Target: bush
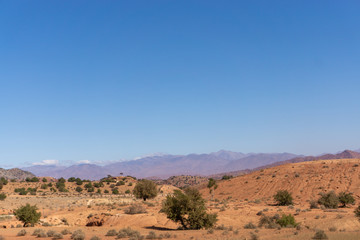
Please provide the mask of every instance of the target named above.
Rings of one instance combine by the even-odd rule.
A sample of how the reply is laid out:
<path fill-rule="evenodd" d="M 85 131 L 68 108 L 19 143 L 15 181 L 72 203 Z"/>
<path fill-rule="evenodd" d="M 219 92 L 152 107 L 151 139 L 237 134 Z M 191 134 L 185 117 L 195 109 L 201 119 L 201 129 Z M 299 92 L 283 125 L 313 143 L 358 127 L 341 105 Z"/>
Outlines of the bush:
<path fill-rule="evenodd" d="M 144 179 L 139 181 L 138 182 L 134 188 L 133 192 L 135 196 L 135 197 L 143 199 L 145 201 L 148 199 L 155 198 L 157 195 L 158 194 L 157 185 L 152 181 Z"/>
<path fill-rule="evenodd" d="M 317 209 L 318 207 L 318 202 L 314 200 L 310 200 L 310 209 Z"/>
<path fill-rule="evenodd" d="M 324 231 L 322 230 L 318 230 L 312 238 L 312 239 L 323 240 L 328 239 L 328 238 Z"/>
<path fill-rule="evenodd" d="M 5 195 L 7 194 L 1 193 L 0 196 L 0 200 L 3 201 L 5 200 L 7 196 Z"/>
<path fill-rule="evenodd" d="M 137 214 L 146 213 L 146 209 L 140 204 L 131 204 L 126 210 L 125 208 L 125 213 L 128 214 Z"/>
<path fill-rule="evenodd" d="M 256 225 L 251 222 L 250 222 L 244 226 L 244 229 L 256 229 Z"/>
<path fill-rule="evenodd" d="M 120 182 L 116 183 L 116 187 L 117 186 L 125 185 L 125 182 L 123 181 L 118 181 Z"/>
<path fill-rule="evenodd" d="M 36 211 L 39 209 L 35 206 L 37 205 L 32 206 L 29 204 L 24 205 L 26 206 L 22 206 L 15 210 L 14 209 L 14 214 L 17 219 L 24 223 L 24 227 L 28 225 L 29 224 L 33 225 L 39 222 L 41 215 L 41 213 Z"/>
<path fill-rule="evenodd" d="M 66 235 L 71 234 L 71 231 L 67 229 L 65 229 L 61 231 L 61 234 Z"/>
<path fill-rule="evenodd" d="M 233 178 L 233 176 L 231 175 L 224 175 L 223 177 L 222 175 L 222 180 L 229 180 Z"/>
<path fill-rule="evenodd" d="M 290 215 L 283 214 L 281 218 L 277 220 L 277 223 L 282 227 L 296 227 L 298 225 L 295 221 L 295 219 L 293 215 L 289 214 Z"/>
<path fill-rule="evenodd" d="M 132 230 L 129 226 L 128 228 L 124 228 L 120 230 L 117 236 L 117 238 L 124 238 L 128 237 L 133 239 L 143 239 L 143 236 L 140 234 L 141 233 L 135 230 Z"/>
<path fill-rule="evenodd" d="M 128 188 L 125 192 L 125 194 L 130 194 L 131 192 Z"/>
<path fill-rule="evenodd" d="M 55 232 L 52 239 L 54 240 L 59 239 L 63 239 L 64 238 L 62 234 L 60 233 Z"/>
<path fill-rule="evenodd" d="M 158 239 L 158 238 L 155 232 L 154 231 L 150 231 L 146 237 L 146 239 Z"/>
<path fill-rule="evenodd" d="M 25 229 L 20 230 L 17 234 L 17 236 L 25 236 L 27 233 Z"/>
<path fill-rule="evenodd" d="M 89 239 L 91 240 L 100 240 L 102 239 L 96 236 L 94 236 Z"/>
<path fill-rule="evenodd" d="M 117 236 L 118 232 L 114 229 L 112 229 L 108 231 L 105 236 Z"/>
<path fill-rule="evenodd" d="M 83 182 L 80 178 L 76 178 L 76 180 L 75 181 L 77 185 L 82 185 L 83 183 Z"/>
<path fill-rule="evenodd" d="M 84 190 L 82 188 L 78 186 L 78 188 L 77 186 L 75 190 L 80 193 Z"/>
<path fill-rule="evenodd" d="M 274 195 L 274 199 L 277 203 L 277 205 L 283 206 L 287 206 L 292 204 L 293 199 L 291 193 L 290 193 L 286 190 L 280 190 Z"/>
<path fill-rule="evenodd" d="M 339 201 L 342 205 L 342 207 L 346 207 L 347 204 L 354 204 L 355 202 L 355 200 L 352 194 L 351 193 L 341 192 L 340 192 L 338 196 Z"/>
<path fill-rule="evenodd" d="M 318 201 L 318 203 L 326 208 L 330 209 L 334 209 L 338 208 L 339 200 L 338 196 L 336 195 L 334 191 L 330 191 L 329 193 L 320 193 L 320 197 L 321 196 Z"/>
<path fill-rule="evenodd" d="M 54 230 L 51 230 L 47 231 L 47 236 L 49 237 L 53 237 L 54 236 L 56 232 Z"/>
<path fill-rule="evenodd" d="M 280 218 L 278 214 L 277 214 L 272 217 L 264 215 L 260 218 L 259 225 L 259 227 L 264 227 L 270 229 L 275 229 L 281 226 L 277 223 L 277 220 Z"/>
<path fill-rule="evenodd" d="M 174 190 L 172 195 L 169 194 L 163 202 L 161 212 L 165 213 L 169 219 L 181 224 L 184 229 L 194 229 L 209 228 L 213 227 L 217 220 L 217 214 L 208 214 L 206 211 L 205 200 L 201 196 L 198 190 L 193 188 L 186 188 L 183 192 L 179 190 Z"/>
<path fill-rule="evenodd" d="M 32 232 L 32 236 L 36 236 L 42 231 L 44 230 L 39 229 L 35 229 L 33 233 Z"/>
<path fill-rule="evenodd" d="M 85 233 L 81 230 L 77 230 L 73 232 L 71 236 L 71 239 L 78 240 L 84 240 L 85 238 Z"/>
<path fill-rule="evenodd" d="M 41 238 L 46 238 L 47 236 L 47 235 L 44 230 L 40 229 L 36 229 L 33 233 L 32 236 L 35 236 Z"/>

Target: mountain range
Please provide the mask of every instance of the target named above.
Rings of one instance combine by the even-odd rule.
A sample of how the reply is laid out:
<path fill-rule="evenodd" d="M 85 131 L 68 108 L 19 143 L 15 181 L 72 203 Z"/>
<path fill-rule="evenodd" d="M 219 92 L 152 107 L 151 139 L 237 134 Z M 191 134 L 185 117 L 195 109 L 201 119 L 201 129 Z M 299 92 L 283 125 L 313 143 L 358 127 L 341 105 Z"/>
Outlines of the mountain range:
<path fill-rule="evenodd" d="M 127 175 L 134 176 L 138 178 L 149 178 L 164 179 L 171 176 L 182 175 L 213 176 L 229 173 L 236 175 L 254 170 L 290 163 L 319 160 L 332 159 L 355 158 L 360 158 L 360 152 L 347 150 L 336 154 L 324 154 L 320 156 L 306 156 L 289 153 L 244 153 L 221 150 L 221 151 L 205 154 L 171 155 L 165 154 L 149 156 L 128 161 L 120 161 L 102 166 L 94 164 L 78 164 L 70 166 L 48 165 L 37 165 L 21 169 L 31 172 L 37 176 L 46 176 L 58 178 L 62 177 L 67 178 L 72 177 L 76 177 L 93 180 L 102 178 L 108 175 L 118 176 L 119 175 Z"/>
<path fill-rule="evenodd" d="M 218 173 L 258 167 L 280 161 L 288 160 L 299 156 L 299 155 L 288 153 L 251 153 L 247 154 L 236 152 L 222 150 L 217 152 L 206 154 L 170 155 L 149 156 L 134 160 L 117 162 L 102 166 L 94 164 L 79 164 L 70 166 L 48 165 L 38 165 L 22 168 L 22 169 L 33 173 L 38 176 L 48 176 L 57 178 L 62 177 L 66 178 L 73 177 L 79 177 L 85 179 L 99 179 L 110 175 L 117 176 L 121 173 L 125 175 L 129 175 L 141 178 L 147 178 L 151 177 L 162 178 L 167 178 L 176 175 L 200 175 L 205 176 Z"/>

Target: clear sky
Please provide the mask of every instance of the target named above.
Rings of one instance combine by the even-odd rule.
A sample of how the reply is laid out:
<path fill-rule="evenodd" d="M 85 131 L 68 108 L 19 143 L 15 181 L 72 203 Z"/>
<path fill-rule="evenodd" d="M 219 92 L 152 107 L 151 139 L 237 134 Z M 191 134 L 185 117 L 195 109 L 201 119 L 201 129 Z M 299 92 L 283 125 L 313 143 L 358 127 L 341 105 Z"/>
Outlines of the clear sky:
<path fill-rule="evenodd" d="M 62 161 L 107 161 L 132 158 L 155 152 L 178 154 L 211 152 L 223 149 L 245 152 L 289 152 L 303 154 L 314 154 L 360 148 L 360 1 L 267 1 L 213 1 L 207 0 L 151 1 L 76 1 L 0 0 L 0 166 L 13 166 L 50 159 Z"/>

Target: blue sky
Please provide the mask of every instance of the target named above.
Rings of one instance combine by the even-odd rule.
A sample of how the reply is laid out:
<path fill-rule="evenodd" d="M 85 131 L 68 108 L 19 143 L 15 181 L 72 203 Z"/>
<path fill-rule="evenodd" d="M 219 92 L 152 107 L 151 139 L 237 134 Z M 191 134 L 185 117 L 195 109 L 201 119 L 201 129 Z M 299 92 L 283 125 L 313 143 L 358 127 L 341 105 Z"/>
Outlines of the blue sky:
<path fill-rule="evenodd" d="M 0 165 L 13 166 L 50 159 L 64 161 L 111 161 L 131 158 L 155 152 L 177 154 L 213 152 L 222 149 L 245 152 L 289 152 L 303 154 L 317 154 L 359 148 L 360 121 L 360 30 L 360 1 L 116 1 L 0 1 Z"/>

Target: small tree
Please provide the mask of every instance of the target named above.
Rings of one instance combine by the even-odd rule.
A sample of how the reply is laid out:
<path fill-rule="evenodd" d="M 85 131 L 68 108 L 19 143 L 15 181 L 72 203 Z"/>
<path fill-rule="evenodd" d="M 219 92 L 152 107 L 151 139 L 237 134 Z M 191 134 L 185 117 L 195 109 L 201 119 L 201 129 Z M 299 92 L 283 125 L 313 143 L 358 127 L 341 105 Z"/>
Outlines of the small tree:
<path fill-rule="evenodd" d="M 214 178 L 209 178 L 208 184 L 207 186 L 209 189 L 209 191 L 211 195 L 211 199 L 213 199 L 214 195 L 214 191 L 216 190 L 218 186 L 216 180 L 212 179 Z"/>
<path fill-rule="evenodd" d="M 325 208 L 334 209 L 338 208 L 339 203 L 339 199 L 337 195 L 336 195 L 334 191 L 330 191 L 329 193 L 320 193 L 320 197 L 318 201 L 319 204 L 324 206 Z"/>
<path fill-rule="evenodd" d="M 22 206 L 15 210 L 14 209 L 14 214 L 16 218 L 20 221 L 24 223 L 24 227 L 28 225 L 29 224 L 33 225 L 40 221 L 41 213 L 36 211 L 38 210 L 38 209 L 36 205 L 25 204 L 27 205 L 23 206 Z"/>
<path fill-rule="evenodd" d="M 149 180 L 144 179 L 139 181 L 138 182 L 134 188 L 133 193 L 137 198 L 141 198 L 145 201 L 148 199 L 154 198 L 157 196 L 158 192 L 157 186 L 154 182 Z"/>
<path fill-rule="evenodd" d="M 206 211 L 205 200 L 201 196 L 198 190 L 193 188 L 187 188 L 183 192 L 179 190 L 174 190 L 172 195 L 169 194 L 163 202 L 161 212 L 165 213 L 169 219 L 181 224 L 184 229 L 193 229 L 210 228 L 214 226 L 217 220 L 217 214 L 208 214 Z"/>
<path fill-rule="evenodd" d="M 291 193 L 290 193 L 286 190 L 279 190 L 274 196 L 274 200 L 276 201 L 278 205 L 283 206 L 287 206 L 292 204 L 293 199 Z"/>
<path fill-rule="evenodd" d="M 338 194 L 338 197 L 339 201 L 342 205 L 342 207 L 346 207 L 346 204 L 354 204 L 355 202 L 355 200 L 351 193 L 341 192 Z"/>

